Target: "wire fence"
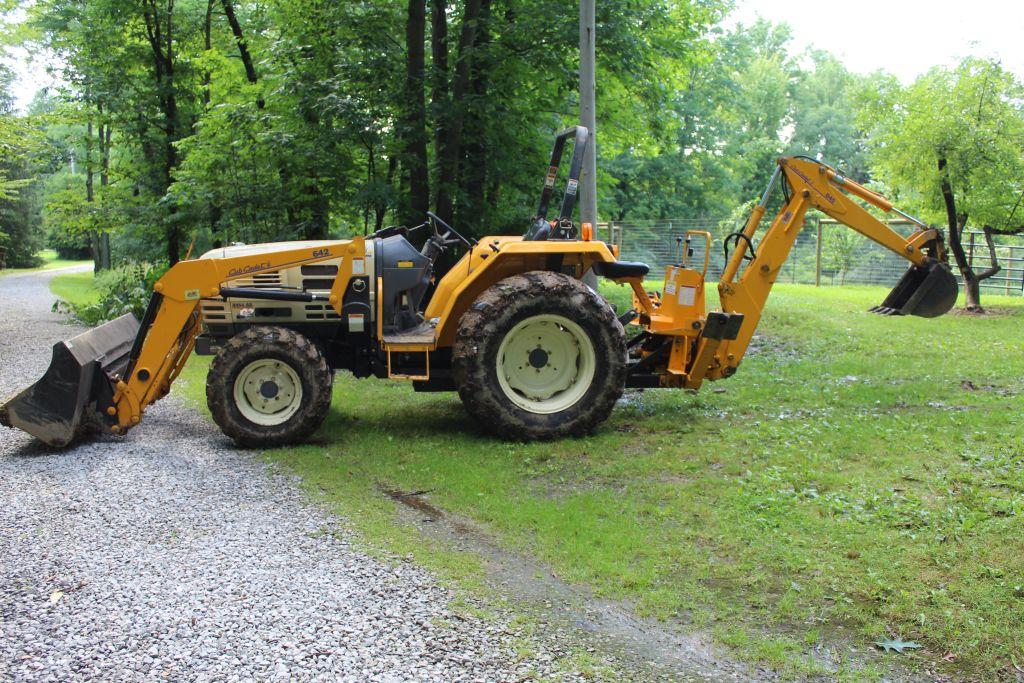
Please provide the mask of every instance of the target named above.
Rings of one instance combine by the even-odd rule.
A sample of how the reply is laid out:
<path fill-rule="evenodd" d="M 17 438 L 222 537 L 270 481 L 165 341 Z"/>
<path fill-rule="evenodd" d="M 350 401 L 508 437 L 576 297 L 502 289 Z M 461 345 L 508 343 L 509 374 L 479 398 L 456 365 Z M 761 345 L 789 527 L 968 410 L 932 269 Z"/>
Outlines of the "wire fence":
<path fill-rule="evenodd" d="M 819 217 L 809 217 L 797 238 L 792 252 L 776 281 L 822 285 L 864 284 L 893 286 L 906 270 L 909 263 L 897 255 L 831 219 Z M 723 238 L 738 227 L 723 227 L 722 218 L 700 218 L 598 223 L 598 231 L 610 243 L 618 245 L 622 260 L 643 261 L 652 267 L 652 277 L 658 277 L 666 266 L 679 262 L 682 246 L 681 241 L 687 231 L 707 231 L 712 237 L 708 274 L 709 279 L 720 278 L 724 265 Z M 995 251 L 1002 271 L 980 284 L 985 291 L 1010 295 L 1024 295 L 1024 238 L 1018 236 L 1000 237 Z M 972 265 L 980 271 L 992 265 L 983 233 L 970 230 L 965 237 L 964 248 Z M 701 266 L 705 257 L 705 238 L 694 234 L 689 245 L 694 252 L 691 262 Z M 892 221 L 887 224 L 905 237 L 913 231 L 915 225 L 906 221 Z"/>

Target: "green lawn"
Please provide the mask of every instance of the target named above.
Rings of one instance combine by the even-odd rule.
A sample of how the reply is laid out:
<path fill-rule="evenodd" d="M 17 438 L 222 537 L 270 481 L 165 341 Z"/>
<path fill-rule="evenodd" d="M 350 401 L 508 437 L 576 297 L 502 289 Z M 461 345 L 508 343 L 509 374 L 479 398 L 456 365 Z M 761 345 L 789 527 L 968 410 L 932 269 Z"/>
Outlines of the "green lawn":
<path fill-rule="evenodd" d="M 57 297 L 69 303 L 80 306 L 94 303 L 99 299 L 100 293 L 95 287 L 94 274 L 91 270 L 83 272 L 65 273 L 54 275 L 50 281 L 50 290 Z"/>
<path fill-rule="evenodd" d="M 995 314 L 982 317 L 951 315 L 935 320 L 881 317 L 865 312 L 886 294 L 882 288 L 779 286 L 768 305 L 760 331 L 768 338 L 730 380 L 706 385 L 699 395 L 663 390 L 633 394 L 594 437 L 539 444 L 506 443 L 487 436 L 465 415 L 456 396 L 414 394 L 406 384 L 337 376 L 332 414 L 313 445 L 269 452 L 268 457 L 291 468 L 315 492 L 378 540 L 396 533 L 400 550 L 418 545 L 410 530 L 393 531 L 391 503 L 380 489 L 428 490 L 431 503 L 478 520 L 506 545 L 545 559 L 562 578 L 591 585 L 601 595 L 633 600 L 642 613 L 705 628 L 744 656 L 795 674 L 815 671 L 807 655 L 820 641 L 844 640 L 863 652 L 888 634 L 924 645 L 912 655 L 870 655 L 881 667 L 893 660 L 983 679 L 1008 676 L 1024 661 L 1024 467 L 1024 300 L 985 296 Z M 205 359 L 197 359 L 186 372 L 187 395 L 200 402 Z"/>
<path fill-rule="evenodd" d="M 20 274 L 58 269 L 67 267 L 88 264 L 92 261 L 82 260 L 67 260 L 58 258 L 56 251 L 47 249 L 40 252 L 39 255 L 44 261 L 42 265 L 34 268 L 12 268 L 0 270 L 0 276 L 11 274 Z"/>

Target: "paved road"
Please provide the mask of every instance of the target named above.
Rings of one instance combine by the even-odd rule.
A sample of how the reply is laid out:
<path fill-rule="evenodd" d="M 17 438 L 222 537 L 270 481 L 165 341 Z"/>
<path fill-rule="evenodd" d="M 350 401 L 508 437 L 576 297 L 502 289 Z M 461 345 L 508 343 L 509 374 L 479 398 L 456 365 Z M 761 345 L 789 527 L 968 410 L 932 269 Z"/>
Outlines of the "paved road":
<path fill-rule="evenodd" d="M 452 596 L 427 573 L 409 564 L 387 564 L 353 549 L 350 534 L 338 519 L 305 502 L 292 480 L 267 468 L 253 453 L 235 450 L 213 427 L 171 398 L 153 407 L 143 424 L 122 441 L 109 437 L 57 453 L 46 450 L 21 433 L 0 427 L 0 680 L 120 679 L 221 680 L 317 678 L 358 681 L 429 680 L 529 680 L 532 676 L 574 678 L 576 674 L 554 673 L 553 654 L 537 644 L 534 657 L 517 662 L 511 644 L 519 635 L 505 624 L 460 616 L 447 607 Z M 51 344 L 77 332 L 50 311 L 49 273 L 0 277 L 0 396 L 36 379 L 47 366 Z"/>

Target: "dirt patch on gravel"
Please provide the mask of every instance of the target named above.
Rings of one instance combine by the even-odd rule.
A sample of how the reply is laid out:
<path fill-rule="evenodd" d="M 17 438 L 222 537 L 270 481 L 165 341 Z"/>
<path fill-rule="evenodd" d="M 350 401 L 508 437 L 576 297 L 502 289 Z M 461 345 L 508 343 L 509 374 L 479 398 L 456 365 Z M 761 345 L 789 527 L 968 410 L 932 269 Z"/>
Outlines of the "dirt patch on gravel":
<path fill-rule="evenodd" d="M 740 661 L 725 647 L 716 643 L 710 633 L 640 616 L 629 602 L 598 597 L 587 587 L 566 582 L 542 562 L 504 549 L 478 523 L 445 511 L 424 498 L 430 491 L 403 492 L 395 489 L 381 489 L 389 498 L 401 504 L 398 509 L 404 522 L 414 525 L 423 535 L 457 551 L 470 552 L 481 559 L 487 572 L 487 585 L 499 594 L 519 600 L 518 607 L 535 618 L 544 626 L 577 633 L 582 643 L 591 643 L 617 657 L 620 670 L 631 671 L 631 680 L 704 681 L 768 681 L 781 680 L 776 672 Z M 838 633 L 828 642 L 821 642 L 807 654 L 827 670 L 836 671 L 842 666 L 855 665 L 862 655 Z M 890 670 L 885 679 L 893 681 L 922 681 L 935 679 L 905 671 Z"/>
<path fill-rule="evenodd" d="M 521 601 L 528 612 L 542 623 L 571 628 L 628 663 L 637 680 L 709 681 L 774 680 L 774 674 L 736 661 L 707 634 L 686 632 L 669 624 L 637 616 L 628 603 L 595 597 L 586 587 L 573 585 L 562 580 L 543 564 L 500 548 L 475 522 L 445 512 L 423 499 L 425 492 L 406 492 L 390 489 L 383 492 L 404 507 L 403 521 L 413 524 L 425 535 L 459 551 L 468 551 L 480 557 L 487 571 L 489 587 Z"/>

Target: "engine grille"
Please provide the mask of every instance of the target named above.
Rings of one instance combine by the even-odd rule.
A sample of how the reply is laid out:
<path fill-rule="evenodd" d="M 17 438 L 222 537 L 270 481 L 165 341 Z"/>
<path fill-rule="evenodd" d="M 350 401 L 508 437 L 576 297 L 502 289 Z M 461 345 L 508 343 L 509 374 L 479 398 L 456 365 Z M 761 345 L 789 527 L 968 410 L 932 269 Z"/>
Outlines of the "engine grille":
<path fill-rule="evenodd" d="M 279 271 L 270 271 L 263 273 L 258 273 L 251 276 L 232 280 L 230 284 L 234 287 L 245 288 L 268 289 L 279 289 L 282 284 L 281 275 Z"/>

